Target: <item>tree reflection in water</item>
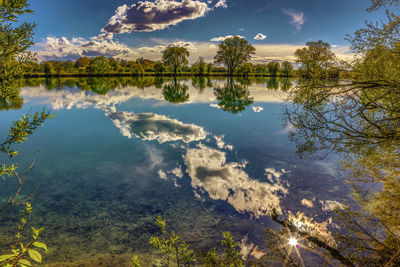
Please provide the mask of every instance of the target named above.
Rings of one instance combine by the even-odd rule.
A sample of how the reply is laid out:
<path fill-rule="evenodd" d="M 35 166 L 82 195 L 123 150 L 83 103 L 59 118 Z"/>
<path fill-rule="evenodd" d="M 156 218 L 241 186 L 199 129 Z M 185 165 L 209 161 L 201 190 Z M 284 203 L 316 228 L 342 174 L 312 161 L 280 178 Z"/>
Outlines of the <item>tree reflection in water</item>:
<path fill-rule="evenodd" d="M 221 88 L 219 87 L 214 88 L 214 93 L 218 101 L 218 106 L 222 109 L 231 113 L 235 114 L 245 110 L 247 106 L 251 105 L 254 101 L 246 87 L 238 84 L 231 78 L 228 78 L 225 86 Z"/>
<path fill-rule="evenodd" d="M 174 79 L 172 83 L 168 83 L 163 86 L 163 90 L 162 90 L 164 97 L 165 100 L 171 103 L 182 103 L 186 102 L 189 98 L 188 90 L 188 86 L 186 84 L 182 84 L 175 79 Z"/>
<path fill-rule="evenodd" d="M 400 266 L 400 260 L 398 256 L 400 249 L 400 113 L 399 89 L 396 84 L 385 81 L 366 81 L 365 75 L 362 80 L 354 80 L 350 82 L 323 82 L 319 80 L 306 81 L 292 90 L 285 110 L 285 122 L 290 130 L 289 136 L 296 144 L 298 154 L 303 157 L 308 156 L 323 158 L 333 152 L 342 157 L 341 163 L 346 180 L 352 188 L 352 201 L 335 210 L 334 223 L 338 227 L 330 229 L 336 241 L 328 247 L 318 231 L 311 233 L 296 225 L 295 220 L 281 219 L 276 215 L 275 220 L 283 225 L 287 225 L 303 235 L 308 235 L 307 240 L 328 251 L 331 258 L 338 260 L 343 264 L 349 266 L 359 265 L 380 266 L 390 263 L 386 266 Z"/>

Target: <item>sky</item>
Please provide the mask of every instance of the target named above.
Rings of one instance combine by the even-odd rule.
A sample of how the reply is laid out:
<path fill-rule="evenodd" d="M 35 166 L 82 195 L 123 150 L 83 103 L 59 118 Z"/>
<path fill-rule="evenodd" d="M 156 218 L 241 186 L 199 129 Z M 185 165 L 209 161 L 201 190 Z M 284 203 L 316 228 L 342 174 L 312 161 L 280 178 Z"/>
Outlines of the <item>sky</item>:
<path fill-rule="evenodd" d="M 345 40 L 345 36 L 364 26 L 365 21 L 374 21 L 385 18 L 384 10 L 370 13 L 366 11 L 370 4 L 370 0 L 144 0 L 140 1 L 126 0 L 30 0 L 31 8 L 36 14 L 25 16 L 25 20 L 36 22 L 35 44 L 32 48 L 41 60 L 54 59 L 76 59 L 82 56 L 102 56 L 131 59 L 142 57 L 158 61 L 166 47 L 173 45 L 185 46 L 191 53 L 190 59 L 192 63 L 200 56 L 211 62 L 217 50 L 218 43 L 228 36 L 241 36 L 250 42 L 256 49 L 256 54 L 252 61 L 261 63 L 276 60 L 294 60 L 293 52 L 310 41 L 322 40 L 331 44 L 333 49 L 340 57 L 350 59 L 352 55 L 349 42 Z"/>

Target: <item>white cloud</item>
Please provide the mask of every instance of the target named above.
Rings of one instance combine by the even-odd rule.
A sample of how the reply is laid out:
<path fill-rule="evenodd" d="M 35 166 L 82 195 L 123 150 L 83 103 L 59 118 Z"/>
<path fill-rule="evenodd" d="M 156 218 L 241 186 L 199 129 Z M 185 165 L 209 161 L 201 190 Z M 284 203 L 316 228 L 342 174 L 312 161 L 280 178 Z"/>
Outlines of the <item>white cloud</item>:
<path fill-rule="evenodd" d="M 304 23 L 305 23 L 306 19 L 303 12 L 297 12 L 292 10 L 288 10 L 287 9 L 283 10 L 284 13 L 292 18 L 291 22 L 290 23 L 295 26 L 295 28 L 299 31 Z"/>
<path fill-rule="evenodd" d="M 70 40 L 64 37 L 59 38 L 53 37 L 48 37 L 44 43 L 36 44 L 35 49 L 40 60 L 60 59 L 76 59 L 82 56 L 93 56 L 102 55 L 108 57 L 122 58 L 129 60 L 135 60 L 139 57 L 142 57 L 153 60 L 160 60 L 163 52 L 166 48 L 173 45 L 187 48 L 190 52 L 189 63 L 194 63 L 199 57 L 203 57 L 207 62 L 212 62 L 218 47 L 214 42 L 222 41 L 233 36 L 233 35 L 212 38 L 210 42 L 193 42 L 181 40 L 170 40 L 156 39 L 158 45 L 133 48 L 113 40 L 86 40 L 82 38 L 73 38 Z M 306 45 L 278 44 L 253 44 L 256 49 L 256 53 L 252 58 L 252 63 L 267 63 L 271 61 L 282 61 L 286 60 L 292 62 L 296 60 L 294 53 L 297 49 L 304 47 Z M 338 46 L 331 49 L 340 59 L 351 60 L 354 55 L 351 51 L 351 48 L 347 46 Z M 236 35 L 241 38 L 244 36 Z"/>
<path fill-rule="evenodd" d="M 228 36 L 215 37 L 210 40 L 210 41 L 215 42 L 219 42 L 224 41 L 224 40 L 229 38 L 238 37 L 244 39 L 246 38 L 240 35 L 232 36 L 234 35 L 226 35 Z"/>
<path fill-rule="evenodd" d="M 160 169 L 161 170 L 157 170 L 159 171 L 157 172 L 160 178 L 164 180 L 168 179 L 167 178 L 167 176 L 165 172 Z"/>
<path fill-rule="evenodd" d="M 263 40 L 267 38 L 267 36 L 261 33 L 259 33 L 253 38 L 256 40 Z"/>
<path fill-rule="evenodd" d="M 141 32 L 149 32 L 157 30 L 161 30 L 171 25 L 175 25 L 185 20 L 193 20 L 203 16 L 210 10 L 207 3 L 195 0 L 184 0 L 180 1 L 170 0 L 155 0 L 155 2 L 145 1 L 140 1 L 137 3 L 130 6 L 126 5 L 119 6 L 112 17 L 109 20 L 107 25 L 102 30 L 103 32 L 118 33 L 129 33 L 134 31 Z"/>
<path fill-rule="evenodd" d="M 73 38 L 69 40 L 65 37 L 58 38 L 56 37 L 47 37 L 45 43 L 39 43 L 36 45 L 37 51 L 34 51 L 40 60 L 59 59 L 76 59 L 83 56 L 102 56 L 119 58 L 130 59 L 136 58 L 138 56 L 133 49 L 119 42 L 107 39 L 101 39 L 101 37 L 95 37 L 90 40 L 86 40 L 82 38 Z"/>
<path fill-rule="evenodd" d="M 257 106 L 253 106 L 252 108 L 254 112 L 258 113 L 262 111 L 263 111 L 263 107 Z"/>
<path fill-rule="evenodd" d="M 244 164 L 232 162 L 226 163 L 226 153 L 200 144 L 199 148 L 189 149 L 186 154 L 185 158 L 185 162 L 187 166 L 187 172 L 192 179 L 191 183 L 194 188 L 201 191 L 205 190 L 212 199 L 217 199 L 226 201 L 230 204 L 239 212 L 248 212 L 256 217 L 268 215 L 275 209 L 279 212 L 281 211 L 280 204 L 280 195 L 284 195 L 288 193 L 287 189 L 281 182 L 279 177 L 283 174 L 275 170 L 274 172 L 277 176 L 273 177 L 273 183 L 263 182 L 250 178 L 248 174 L 244 171 Z M 275 174 L 270 173 L 271 177 Z"/>
<path fill-rule="evenodd" d="M 226 1 L 227 0 L 218 0 L 218 1 L 215 5 L 216 8 L 220 7 L 225 8 L 227 8 L 228 7 Z"/>
<path fill-rule="evenodd" d="M 152 113 L 137 113 L 139 114 L 128 112 L 111 111 L 106 113 L 106 116 L 110 118 L 116 127 L 120 129 L 121 134 L 129 138 L 135 137 L 147 141 L 157 141 L 161 144 L 166 142 L 175 141 L 182 141 L 186 143 L 194 141 L 199 141 L 205 139 L 208 133 L 201 127 L 194 124 L 186 124 L 174 119 L 172 119 L 164 115 L 160 115 Z"/>

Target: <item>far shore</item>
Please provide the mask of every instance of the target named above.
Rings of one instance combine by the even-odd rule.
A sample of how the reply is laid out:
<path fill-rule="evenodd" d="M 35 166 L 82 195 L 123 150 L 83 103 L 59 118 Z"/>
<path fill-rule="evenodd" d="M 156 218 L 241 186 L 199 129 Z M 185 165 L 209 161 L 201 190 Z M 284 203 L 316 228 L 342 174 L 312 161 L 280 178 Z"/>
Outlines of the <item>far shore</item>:
<path fill-rule="evenodd" d="M 166 73 L 158 74 L 154 72 L 145 72 L 140 74 L 134 73 L 104 73 L 100 74 L 82 73 L 61 73 L 57 74 L 35 73 L 24 74 L 24 78 L 49 78 L 70 77 L 133 77 L 131 76 L 138 77 L 142 76 L 159 77 L 174 77 L 174 73 Z M 275 76 L 267 74 L 259 73 L 239 74 L 235 74 L 230 76 L 226 73 L 213 73 L 201 75 L 189 72 L 182 72 L 177 74 L 177 77 L 280 77 L 289 78 L 295 76 L 287 76 L 277 75 Z"/>

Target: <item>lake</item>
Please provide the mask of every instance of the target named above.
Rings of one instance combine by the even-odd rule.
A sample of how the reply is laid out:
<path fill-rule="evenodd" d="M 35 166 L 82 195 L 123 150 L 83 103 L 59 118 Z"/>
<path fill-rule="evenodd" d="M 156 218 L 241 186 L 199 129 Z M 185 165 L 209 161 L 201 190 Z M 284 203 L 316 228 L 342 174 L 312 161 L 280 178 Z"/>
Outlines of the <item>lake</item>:
<path fill-rule="evenodd" d="M 32 79 L 25 82 L 20 90 L 24 101 L 15 109 L 0 111 L 1 137 L 6 137 L 9 125 L 23 114 L 31 114 L 44 108 L 57 116 L 46 122 L 24 145 L 18 146 L 21 155 L 16 158 L 21 170 L 27 167 L 39 148 L 40 152 L 35 166 L 23 188 L 23 194 L 38 193 L 32 200 L 33 212 L 30 222 L 33 226 L 44 227 L 41 240 L 48 245 L 50 251 L 43 256 L 46 263 L 79 261 L 104 255 L 126 255 L 134 252 L 145 254 L 150 251 L 149 236 L 160 234 L 154 219 L 159 215 L 166 220 L 168 225 L 194 248 L 207 249 L 218 244 L 224 231 L 230 231 L 243 249 L 248 248 L 254 254 L 263 248 L 266 227 L 279 228 L 269 217 L 273 210 L 281 211 L 302 212 L 320 222 L 329 221 L 331 208 L 348 193 L 334 155 L 322 160 L 298 158 L 295 145 L 287 136 L 291 128 L 283 123 L 283 115 L 288 95 L 287 90 L 297 82 L 287 79 L 259 78 L 230 80 L 198 78 L 173 80 L 150 77 L 138 78 L 90 78 Z M 0 249 L 6 248 L 15 236 L 20 207 L 13 207 L 0 218 Z M 0 200 L 5 201 L 16 186 L 12 179 L 0 180 Z M 10 162 L 3 154 L 2 162 Z"/>

